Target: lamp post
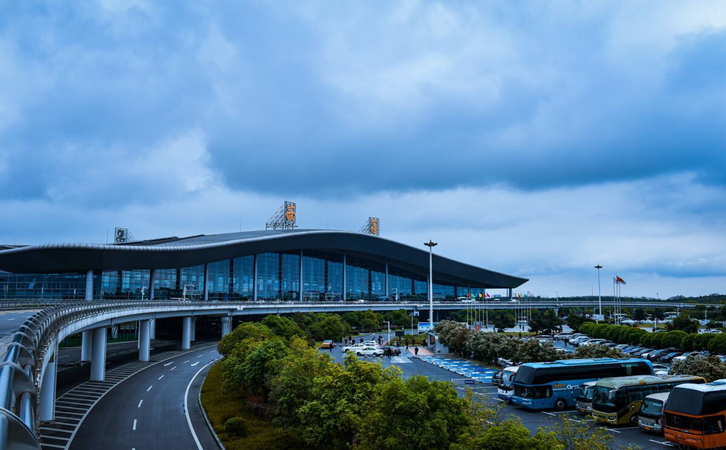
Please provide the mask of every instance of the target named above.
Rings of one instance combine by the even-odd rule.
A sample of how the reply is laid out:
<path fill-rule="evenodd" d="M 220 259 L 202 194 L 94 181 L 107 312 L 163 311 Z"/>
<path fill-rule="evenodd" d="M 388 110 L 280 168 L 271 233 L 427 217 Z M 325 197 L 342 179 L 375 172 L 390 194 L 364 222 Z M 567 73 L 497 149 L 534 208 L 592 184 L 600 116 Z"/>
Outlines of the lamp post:
<path fill-rule="evenodd" d="M 429 266 L 429 284 L 428 288 L 429 306 L 429 320 L 431 329 L 433 332 L 433 325 L 434 321 L 433 312 L 433 287 L 432 264 L 432 250 L 437 244 L 430 239 L 428 243 L 424 243 L 425 246 L 429 247 L 430 251 Z"/>
<path fill-rule="evenodd" d="M 603 266 L 599 264 L 593 267 L 597 269 L 598 277 L 598 290 L 599 310 L 599 316 L 602 316 L 602 310 L 601 293 L 600 274 L 600 270 Z"/>
<path fill-rule="evenodd" d="M 387 329 L 387 342 L 390 342 L 390 321 L 386 321 L 387 323 L 388 328 Z"/>

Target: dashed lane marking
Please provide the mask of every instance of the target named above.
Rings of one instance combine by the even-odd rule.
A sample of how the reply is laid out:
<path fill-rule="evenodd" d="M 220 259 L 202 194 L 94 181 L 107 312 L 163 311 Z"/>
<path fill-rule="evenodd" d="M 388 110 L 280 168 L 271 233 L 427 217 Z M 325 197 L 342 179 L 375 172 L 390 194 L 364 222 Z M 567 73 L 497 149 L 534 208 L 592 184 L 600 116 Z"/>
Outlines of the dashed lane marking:
<path fill-rule="evenodd" d="M 157 379 L 160 380 L 165 377 L 164 376 L 164 375 L 162 375 Z"/>
<path fill-rule="evenodd" d="M 148 393 L 153 387 L 153 385 L 151 385 L 147 390 Z"/>
<path fill-rule="evenodd" d="M 139 408 L 142 406 L 143 400 L 142 398 L 139 402 L 138 406 L 136 407 Z"/>
<path fill-rule="evenodd" d="M 137 419 L 134 419 L 133 424 L 132 430 L 135 431 L 136 431 L 137 423 Z"/>

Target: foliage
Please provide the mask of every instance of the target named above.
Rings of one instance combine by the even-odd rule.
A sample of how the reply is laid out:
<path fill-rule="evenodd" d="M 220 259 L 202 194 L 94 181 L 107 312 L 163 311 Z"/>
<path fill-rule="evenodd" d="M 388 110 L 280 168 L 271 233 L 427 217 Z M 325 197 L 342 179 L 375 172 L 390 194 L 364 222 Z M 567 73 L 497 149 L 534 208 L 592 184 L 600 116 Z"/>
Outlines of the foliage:
<path fill-rule="evenodd" d="M 274 315 L 268 315 L 263 319 L 261 323 L 266 326 L 276 335 L 286 339 L 290 339 L 294 336 L 306 337 L 306 334 L 300 326 L 300 325 L 291 319 L 285 317 Z"/>
<path fill-rule="evenodd" d="M 249 427 L 245 419 L 241 417 L 237 416 L 229 419 L 224 424 L 224 431 L 229 435 L 235 437 L 245 437 L 249 435 Z"/>
<path fill-rule="evenodd" d="M 246 388 L 253 392 L 261 392 L 266 401 L 272 385 L 272 380 L 280 369 L 279 360 L 291 353 L 285 342 L 280 338 L 273 338 L 263 342 L 259 345 L 246 356 L 242 369 L 244 374 L 244 383 Z"/>
<path fill-rule="evenodd" d="M 336 314 L 315 314 L 316 318 L 322 316 L 322 320 L 316 320 L 309 326 L 309 331 L 314 341 L 318 341 L 327 339 L 331 339 L 335 341 L 340 341 L 347 334 L 351 333 L 351 327 L 346 323 Z"/>
<path fill-rule="evenodd" d="M 684 338 L 686 338 L 687 334 L 686 332 L 679 330 L 674 331 L 670 331 L 662 334 L 662 340 L 661 345 L 666 348 L 681 348 Z"/>
<path fill-rule="evenodd" d="M 710 342 L 716 337 L 721 335 L 719 335 L 708 333 L 704 333 L 702 334 L 697 334 L 694 339 L 693 348 L 694 350 L 699 351 L 710 350 L 716 353 L 725 353 L 717 350 L 711 350 Z M 722 348 L 726 349 L 726 345 Z"/>
<path fill-rule="evenodd" d="M 580 326 L 585 323 L 587 319 L 584 314 L 577 314 L 571 313 L 567 316 L 566 323 L 570 328 L 576 332 L 580 332 Z"/>
<path fill-rule="evenodd" d="M 380 330 L 382 321 L 381 316 L 369 309 L 365 311 L 358 311 L 345 313 L 342 319 L 352 327 L 358 328 L 362 331 L 375 331 Z"/>
<path fill-rule="evenodd" d="M 691 319 L 690 314 L 683 312 L 675 318 L 669 323 L 666 326 L 669 331 L 679 330 L 688 333 L 698 333 L 699 323 L 695 320 Z"/>
<path fill-rule="evenodd" d="M 563 417 L 551 430 L 557 442 L 562 450 L 611 450 L 614 439 L 613 437 L 604 427 L 593 427 L 587 422 L 576 422 Z"/>
<path fill-rule="evenodd" d="M 553 434 L 540 430 L 532 437 L 528 429 L 524 426 L 519 418 L 513 418 L 490 427 L 483 433 L 463 436 L 462 442 L 451 446 L 451 450 L 562 450 L 563 447 L 557 442 Z"/>
<path fill-rule="evenodd" d="M 261 323 L 243 323 L 222 339 L 218 345 L 218 351 L 223 356 L 229 355 L 239 343 L 245 340 L 259 341 L 274 336 L 274 332 Z"/>
<path fill-rule="evenodd" d="M 403 328 L 407 328 L 411 327 L 412 322 L 414 327 L 418 324 L 418 317 L 413 317 L 413 323 L 412 318 L 406 310 L 401 309 L 394 311 L 388 312 L 384 314 L 384 318 L 386 321 L 390 321 L 392 327 L 394 326 Z"/>
<path fill-rule="evenodd" d="M 516 322 L 515 316 L 511 313 L 507 311 L 498 311 L 494 317 L 493 322 L 494 326 L 497 331 L 501 332 L 508 328 L 511 328 L 515 326 Z"/>
<path fill-rule="evenodd" d="M 646 311 L 642 308 L 636 308 L 633 312 L 632 318 L 637 321 L 641 321 L 646 320 L 647 316 Z"/>
<path fill-rule="evenodd" d="M 466 412 L 466 400 L 459 397 L 447 382 L 431 381 L 422 376 L 415 376 L 404 381 L 398 377 L 375 386 L 373 398 L 362 420 L 358 444 L 356 448 L 362 450 L 407 450 L 447 448 L 455 441 L 470 424 L 471 420 Z"/>
<path fill-rule="evenodd" d="M 713 353 L 722 354 L 726 354 L 726 334 L 720 334 L 716 335 L 703 333 L 705 334 L 699 336 L 703 336 L 705 337 L 699 340 L 706 340 L 705 336 L 711 336 L 708 340 L 710 341 L 706 344 L 709 351 Z"/>
<path fill-rule="evenodd" d="M 377 385 L 381 383 L 389 382 L 398 377 L 398 370 L 393 368 L 384 369 L 378 364 L 360 361 L 352 355 L 346 358 L 344 367 L 332 365 L 327 373 L 314 379 L 312 391 L 313 400 L 305 403 L 297 412 L 303 427 L 303 437 L 309 444 L 317 447 L 324 445 L 331 448 L 345 448 L 352 444 L 360 428 L 368 403 L 373 396 Z"/>
<path fill-rule="evenodd" d="M 540 333 L 552 334 L 561 331 L 561 327 L 564 322 L 558 317 L 553 309 L 548 309 L 542 312 L 538 309 L 533 309 L 531 319 L 529 322 L 529 326 L 532 331 L 539 334 Z"/>
<path fill-rule="evenodd" d="M 689 356 L 684 360 L 674 361 L 670 372 L 673 374 L 686 374 L 704 377 L 708 383 L 716 380 L 726 378 L 726 365 L 717 357 L 712 355 L 707 357 L 699 356 Z"/>

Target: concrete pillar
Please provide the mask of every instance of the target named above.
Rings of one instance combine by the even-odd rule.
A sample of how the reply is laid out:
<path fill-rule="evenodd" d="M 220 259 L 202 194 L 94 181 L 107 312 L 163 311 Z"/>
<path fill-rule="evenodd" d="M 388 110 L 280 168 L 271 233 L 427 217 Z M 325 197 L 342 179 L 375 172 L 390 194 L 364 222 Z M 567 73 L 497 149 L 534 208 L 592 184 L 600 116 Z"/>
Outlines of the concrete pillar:
<path fill-rule="evenodd" d="M 222 325 L 222 338 L 231 332 L 232 318 L 227 316 L 223 316 L 221 319 Z"/>
<path fill-rule="evenodd" d="M 92 330 L 82 332 L 81 361 L 91 361 L 92 355 L 92 342 L 93 344 Z"/>
<path fill-rule="evenodd" d="M 156 319 L 152 319 L 150 325 L 150 338 L 151 340 L 155 340 L 156 338 L 155 334 L 156 326 Z"/>
<path fill-rule="evenodd" d="M 257 302 L 258 298 L 258 285 L 257 281 L 258 275 L 258 270 L 257 257 L 256 253 L 253 257 L 253 302 Z"/>
<path fill-rule="evenodd" d="M 197 318 L 199 317 L 193 316 L 192 319 L 190 333 L 190 339 L 192 342 L 196 341 L 196 326 Z"/>
<path fill-rule="evenodd" d="M 105 327 L 93 329 L 93 336 L 91 370 L 91 381 L 105 381 L 106 350 L 106 345 L 107 331 Z"/>
<path fill-rule="evenodd" d="M 46 367 L 46 369 L 42 379 L 40 394 L 39 411 L 39 421 L 46 422 L 55 420 L 55 405 L 56 391 L 57 369 L 57 361 L 58 351 L 56 347 L 50 361 Z"/>
<path fill-rule="evenodd" d="M 143 320 L 140 322 L 139 345 L 139 361 L 145 362 L 149 361 L 150 357 L 150 334 L 151 320 Z"/>
<path fill-rule="evenodd" d="M 93 278 L 94 274 L 93 270 L 89 270 L 87 273 L 86 283 L 85 294 L 85 300 L 92 300 L 93 298 Z"/>
<path fill-rule="evenodd" d="M 302 303 L 303 299 L 304 286 L 303 279 L 303 250 L 300 251 L 299 272 L 299 299 Z"/>
<path fill-rule="evenodd" d="M 191 347 L 191 328 L 192 320 L 191 316 L 183 317 L 183 322 L 182 345 L 182 350 L 189 350 Z"/>
<path fill-rule="evenodd" d="M 204 267 L 204 301 L 208 301 L 209 299 L 209 266 L 205 262 Z"/>
<path fill-rule="evenodd" d="M 342 297 L 343 301 L 347 301 L 347 257 L 346 253 L 343 253 L 343 263 L 342 267 L 343 273 L 342 272 L 343 278 L 343 289 Z"/>
<path fill-rule="evenodd" d="M 155 268 L 150 270 L 149 287 L 149 299 L 150 301 L 154 299 L 154 283 L 156 272 Z"/>

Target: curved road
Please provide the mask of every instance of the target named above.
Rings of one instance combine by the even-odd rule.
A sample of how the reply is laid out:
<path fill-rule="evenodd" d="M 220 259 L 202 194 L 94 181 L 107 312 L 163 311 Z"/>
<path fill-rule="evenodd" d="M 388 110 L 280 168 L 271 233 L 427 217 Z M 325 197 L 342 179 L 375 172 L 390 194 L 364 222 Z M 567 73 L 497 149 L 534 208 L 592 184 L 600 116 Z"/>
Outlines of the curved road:
<path fill-rule="evenodd" d="M 198 402 L 198 397 L 202 382 L 213 361 L 219 357 L 215 347 L 211 346 L 178 356 L 144 370 L 118 385 L 98 402 L 84 421 L 70 445 L 71 450 L 101 449 L 112 450 L 137 450 L 166 449 L 181 450 L 218 449 L 217 445 L 205 423 Z M 185 411 L 185 397 L 188 403 L 189 417 Z"/>

